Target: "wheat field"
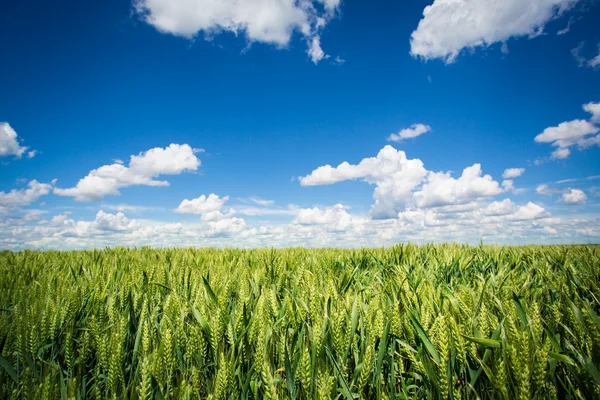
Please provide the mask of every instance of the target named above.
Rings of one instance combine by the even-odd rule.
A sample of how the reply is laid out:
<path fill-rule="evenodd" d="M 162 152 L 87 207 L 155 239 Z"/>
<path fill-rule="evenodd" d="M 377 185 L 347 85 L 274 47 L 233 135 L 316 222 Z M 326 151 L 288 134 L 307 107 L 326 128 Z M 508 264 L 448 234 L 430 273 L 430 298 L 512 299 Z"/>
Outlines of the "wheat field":
<path fill-rule="evenodd" d="M 20 399 L 316 399 L 461 399 L 600 398 L 600 246 L 475 247 L 450 245 L 400 245 L 386 249 L 261 249 L 249 250 L 120 248 L 71 252 L 1 252 L 0 258 L 0 397 Z"/>

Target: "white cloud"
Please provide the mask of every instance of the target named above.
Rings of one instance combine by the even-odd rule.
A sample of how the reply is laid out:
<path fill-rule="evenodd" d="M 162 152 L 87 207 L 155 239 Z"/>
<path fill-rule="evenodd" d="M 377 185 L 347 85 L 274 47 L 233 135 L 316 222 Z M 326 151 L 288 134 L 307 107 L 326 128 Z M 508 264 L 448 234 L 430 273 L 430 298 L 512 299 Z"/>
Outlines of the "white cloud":
<path fill-rule="evenodd" d="M 260 222 L 252 225 L 240 218 L 227 217 L 211 221 L 202 221 L 170 223 L 154 220 L 130 219 L 121 213 L 112 214 L 100 211 L 90 220 L 77 220 L 65 214 L 51 216 L 49 220 L 40 219 L 45 214 L 39 214 L 33 218 L 0 218 L 0 248 L 19 249 L 24 247 L 61 249 L 78 248 L 102 248 L 106 246 L 127 246 L 184 247 L 200 245 L 210 247 L 285 247 L 294 246 L 317 247 L 341 247 L 388 246 L 395 243 L 409 241 L 417 243 L 446 242 L 451 241 L 476 244 L 480 242 L 498 244 L 541 243 L 566 243 L 596 241 L 600 238 L 600 218 L 596 216 L 567 215 L 556 218 L 536 203 L 516 204 L 509 199 L 491 202 L 473 202 L 458 206 L 448 206 L 428 209 L 412 208 L 400 212 L 396 219 L 376 220 L 350 213 L 349 208 L 338 204 L 331 207 L 302 208 L 296 218 L 286 223 Z"/>
<path fill-rule="evenodd" d="M 39 223 L 42 219 L 49 211 L 38 209 L 33 209 L 29 208 L 25 209 L 19 208 L 6 208 L 0 205 L 0 227 L 5 227 L 10 224 L 17 225 L 24 225 L 30 223 Z M 44 203 L 39 203 L 40 207 L 42 207 Z"/>
<path fill-rule="evenodd" d="M 298 207 L 291 205 L 286 208 L 274 207 L 272 201 L 254 197 L 246 199 L 237 199 L 244 202 L 250 202 L 261 205 L 260 207 L 237 205 L 224 210 L 225 204 L 229 199 L 229 196 L 220 197 L 215 194 L 203 195 L 192 200 L 184 199 L 174 211 L 180 214 L 189 214 L 200 215 L 202 222 L 217 222 L 225 220 L 231 220 L 231 221 L 213 225 L 216 231 L 220 231 L 230 224 L 230 228 L 234 229 L 241 226 L 242 218 L 235 218 L 234 215 L 257 216 L 293 216 L 297 215 L 300 209 Z"/>
<path fill-rule="evenodd" d="M 489 175 L 482 175 L 481 164 L 475 164 L 464 169 L 462 175 L 457 179 L 452 178 L 451 173 L 437 172 L 430 172 L 425 183 L 420 191 L 415 192 L 414 196 L 416 205 L 420 207 L 434 207 L 457 204 L 465 204 L 481 198 L 494 196 L 503 192 L 499 184 Z"/>
<path fill-rule="evenodd" d="M 317 207 L 299 210 L 298 214 L 292 223 L 300 225 L 327 225 L 332 231 L 345 231 L 353 222 L 352 216 L 347 212 L 347 208 L 340 204 L 337 204 L 330 208 L 322 209 Z"/>
<path fill-rule="evenodd" d="M 543 132 L 537 135 L 534 140 L 539 143 L 553 143 L 553 145 L 563 148 L 569 147 L 577 143 L 582 138 L 589 135 L 597 133 L 600 129 L 589 121 L 585 120 L 572 120 L 574 121 L 563 122 L 558 125 L 559 126 L 546 128 Z"/>
<path fill-rule="evenodd" d="M 587 195 L 582 190 L 578 189 L 569 189 L 563 193 L 561 201 L 565 204 L 570 205 L 577 205 L 584 204 L 587 200 Z"/>
<path fill-rule="evenodd" d="M 166 223 L 160 221 L 142 220 L 130 220 L 122 213 L 111 214 L 100 210 L 93 220 L 74 220 L 65 214 L 56 215 L 49 221 L 40 221 L 35 225 L 20 226 L 18 233 L 15 229 L 8 235 L 0 231 L 0 247 L 9 248 L 15 246 L 14 234 L 26 235 L 27 247 L 58 248 L 79 248 L 102 247 L 110 245 L 129 246 L 136 246 L 160 243 L 165 246 L 197 245 L 198 240 L 209 240 L 213 238 L 224 238 L 235 235 L 242 239 L 256 230 L 247 226 L 244 220 L 239 218 L 228 218 L 196 224 Z"/>
<path fill-rule="evenodd" d="M 508 198 L 501 201 L 495 201 L 487 205 L 483 210 L 483 214 L 495 216 L 500 215 L 506 215 L 514 212 L 515 208 L 515 204 Z"/>
<path fill-rule="evenodd" d="M 478 219 L 483 222 L 496 221 L 500 218 L 505 221 L 523 221 L 534 220 L 551 216 L 544 208 L 535 203 L 529 202 L 521 207 L 508 198 L 501 201 L 495 201 L 480 209 L 480 211 L 475 211 L 471 217 L 474 221 Z M 477 218 L 477 214 L 481 214 L 487 217 L 497 218 L 490 220 L 485 218 Z"/>
<path fill-rule="evenodd" d="M 524 36 L 535 37 L 542 33 L 546 23 L 562 15 L 562 13 L 574 5 L 579 0 L 435 0 L 432 4 L 426 7 L 417 28 L 411 35 L 411 54 L 415 57 L 419 56 L 425 59 L 441 58 L 447 63 L 453 62 L 463 49 L 473 49 L 481 46 L 486 47 L 496 43 L 505 42 L 511 38 Z"/>
<path fill-rule="evenodd" d="M 174 211 L 181 214 L 191 214 L 200 215 L 200 219 L 205 222 L 215 223 L 213 228 L 220 232 L 227 229 L 234 229 L 238 226 L 240 226 L 240 218 L 233 218 L 234 211 L 233 209 L 223 210 L 224 204 L 229 200 L 229 196 L 220 197 L 215 194 L 210 194 L 209 196 L 201 195 L 200 197 L 190 200 L 184 199 Z M 231 220 L 228 222 L 220 222 L 224 220 Z M 224 228 L 228 226 L 230 228 Z"/>
<path fill-rule="evenodd" d="M 9 192 L 0 192 L 0 209 L 8 210 L 28 205 L 38 200 L 42 196 L 49 194 L 52 188 L 52 184 L 41 183 L 36 180 L 33 180 L 28 183 L 27 188 L 23 189 L 14 189 Z"/>
<path fill-rule="evenodd" d="M 326 9 L 333 11 L 334 11 L 340 6 L 341 0 L 319 0 L 319 2 L 325 5 Z"/>
<path fill-rule="evenodd" d="M 373 195 L 375 202 L 371 208 L 371 216 L 376 219 L 396 218 L 397 214 L 413 204 L 421 208 L 436 207 L 465 204 L 478 199 L 494 196 L 502 192 L 499 183 L 493 180 L 490 175 L 483 175 L 479 163 L 464 169 L 462 176 L 457 179 L 453 178 L 450 172 L 439 172 L 427 171 L 419 159 L 408 160 L 404 151 L 399 151 L 388 145 L 381 149 L 376 157 L 366 158 L 356 165 L 352 165 L 347 162 L 343 162 L 335 168 L 327 165 L 318 168 L 308 175 L 299 178 L 300 185 L 304 186 L 327 185 L 347 180 L 360 179 L 376 186 Z"/>
<path fill-rule="evenodd" d="M 571 149 L 575 146 L 580 149 L 584 149 L 596 145 L 600 145 L 600 135 L 596 134 L 600 132 L 600 128 L 594 124 L 600 117 L 600 103 L 589 103 L 582 106 L 584 110 L 592 114 L 590 121 L 581 119 L 563 122 L 557 126 L 547 128 L 541 133 L 536 136 L 534 140 L 538 143 L 550 143 L 557 148 L 551 155 L 551 159 L 565 159 L 569 157 L 572 151 Z"/>
<path fill-rule="evenodd" d="M 506 179 L 508 180 L 503 180 L 501 185 L 503 190 L 506 192 L 515 191 L 517 190 L 514 185 L 514 181 L 511 179 Z"/>
<path fill-rule="evenodd" d="M 234 217 L 228 218 L 222 218 L 214 220 L 208 222 L 209 228 L 207 234 L 210 236 L 229 236 L 233 234 L 240 233 L 247 229 L 247 225 L 243 219 Z"/>
<path fill-rule="evenodd" d="M 551 195 L 553 192 L 549 187 L 547 184 L 539 184 L 536 189 L 536 193 L 543 195 Z"/>
<path fill-rule="evenodd" d="M 287 46 L 294 32 L 300 33 L 308 43 L 311 59 L 316 63 L 326 56 L 321 49 L 319 34 L 330 20 L 335 16 L 340 6 L 340 0 L 222 0 L 218 1 L 208 0 L 135 0 L 135 8 L 144 20 L 162 32 L 193 39 L 201 30 L 208 38 L 225 30 L 236 34 L 243 33 L 249 42 L 257 41 L 283 47 Z"/>
<path fill-rule="evenodd" d="M 28 158 L 32 158 L 38 153 L 34 150 L 27 152 L 29 147 L 19 145 L 18 136 L 15 130 L 11 127 L 9 123 L 5 122 L 0 122 L 0 157 L 8 156 L 12 155 L 20 159 L 26 151 Z"/>
<path fill-rule="evenodd" d="M 134 226 L 133 222 L 127 218 L 125 216 L 121 211 L 116 214 L 105 213 L 101 209 L 97 214 L 94 223 L 94 228 L 101 231 L 124 231 L 130 229 Z"/>
<path fill-rule="evenodd" d="M 59 238 L 63 241 L 65 237 L 76 238 L 83 238 L 130 232 L 140 227 L 138 221 L 134 220 L 129 220 L 123 213 L 119 212 L 115 214 L 106 213 L 100 209 L 92 221 L 84 221 L 86 220 L 75 221 L 65 214 L 56 215 L 46 224 L 35 228 L 37 233 L 41 235 L 42 239 Z"/>
<path fill-rule="evenodd" d="M 190 200 L 186 199 L 185 198 L 175 210 L 176 213 L 201 215 L 221 210 L 225 202 L 229 200 L 228 195 L 221 198 L 215 194 L 211 194 L 207 196 L 202 194 L 200 197 Z"/>
<path fill-rule="evenodd" d="M 584 105 L 583 104 L 583 109 L 587 112 L 593 115 L 589 120 L 594 123 L 600 123 L 600 102 L 594 103 L 595 102 L 591 102 Z"/>
<path fill-rule="evenodd" d="M 546 184 L 541 184 L 536 188 L 536 192 L 541 195 L 548 195 L 561 194 L 560 202 L 564 204 L 571 205 L 575 205 L 584 204 L 587 200 L 587 196 L 583 190 L 578 189 L 566 188 L 568 189 L 551 188 Z M 559 181 L 556 183 L 576 181 L 578 179 L 568 179 L 570 180 Z"/>
<path fill-rule="evenodd" d="M 502 178 L 507 179 L 515 178 L 519 177 L 525 172 L 525 168 L 508 168 L 507 170 L 506 168 L 502 175 Z"/>
<path fill-rule="evenodd" d="M 320 38 L 316 35 L 312 40 L 311 44 L 307 52 L 308 52 L 309 56 L 310 56 L 313 63 L 318 64 L 322 59 L 326 57 L 326 55 L 322 49 L 320 45 Z"/>
<path fill-rule="evenodd" d="M 347 162 L 343 162 L 335 168 L 327 165 L 318 168 L 308 175 L 299 179 L 300 185 L 305 186 L 327 185 L 347 180 L 361 179 L 370 184 L 377 185 L 373 195 L 375 203 L 371 209 L 372 216 L 376 218 L 384 218 L 395 217 L 398 212 L 403 209 L 405 204 L 412 196 L 412 192 L 421 182 L 428 173 L 420 159 L 408 160 L 404 151 L 399 151 L 388 145 L 381 149 L 376 157 L 366 158 L 356 165 L 352 165 Z"/>
<path fill-rule="evenodd" d="M 551 158 L 554 159 L 565 159 L 569 157 L 571 153 L 571 150 L 567 148 L 559 148 L 551 153 Z"/>
<path fill-rule="evenodd" d="M 79 201 L 86 201 L 99 200 L 108 195 L 120 195 L 119 189 L 135 185 L 156 186 L 168 186 L 170 182 L 153 179 L 161 175 L 177 175 L 183 172 L 197 170 L 201 163 L 194 153 L 193 149 L 189 145 L 172 144 L 165 148 L 154 148 L 136 155 L 130 156 L 129 167 L 118 163 L 103 166 L 93 170 L 85 177 L 79 180 L 76 186 L 68 189 L 55 188 L 54 193 L 61 196 L 70 196 Z"/>
<path fill-rule="evenodd" d="M 531 220 L 549 216 L 549 215 L 544 208 L 534 203 L 530 202 L 523 206 L 519 206 L 516 211 L 511 217 L 511 219 L 516 220 Z"/>
<path fill-rule="evenodd" d="M 434 227 L 447 226 L 449 222 L 439 219 L 439 214 L 432 210 L 418 209 L 408 209 L 398 214 L 398 223 L 400 231 L 422 230 L 434 228 Z"/>
<path fill-rule="evenodd" d="M 435 212 L 439 214 L 448 214 L 463 213 L 473 211 L 480 207 L 480 203 L 473 201 L 463 204 L 449 205 L 437 207 L 435 208 Z"/>
<path fill-rule="evenodd" d="M 427 125 L 421 124 L 413 124 L 410 128 L 406 128 L 401 130 L 398 134 L 392 134 L 386 139 L 389 141 L 399 142 L 405 139 L 415 138 L 423 134 L 431 131 L 431 127 Z"/>
<path fill-rule="evenodd" d="M 460 231 L 465 232 L 472 230 L 478 230 L 480 236 L 503 235 L 502 230 L 510 231 L 525 230 L 529 227 L 528 222 L 549 218 L 551 214 L 539 205 L 530 202 L 522 207 L 507 199 L 502 201 L 496 201 L 486 205 L 476 204 L 476 207 L 452 213 L 441 213 L 439 209 L 413 209 L 399 213 L 399 223 L 404 231 L 420 230 L 425 236 L 434 232 L 434 236 L 440 234 L 461 235 Z"/>

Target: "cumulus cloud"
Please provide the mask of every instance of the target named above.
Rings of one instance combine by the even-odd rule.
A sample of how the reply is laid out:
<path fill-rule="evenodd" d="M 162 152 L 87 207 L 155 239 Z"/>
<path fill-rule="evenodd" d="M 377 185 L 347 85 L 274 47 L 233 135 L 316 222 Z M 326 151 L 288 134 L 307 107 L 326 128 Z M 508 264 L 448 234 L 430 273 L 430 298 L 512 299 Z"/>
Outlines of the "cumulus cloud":
<path fill-rule="evenodd" d="M 389 141 L 399 142 L 405 139 L 415 138 L 423 134 L 431 131 L 431 127 L 427 125 L 421 124 L 413 124 L 410 128 L 406 128 L 401 130 L 398 134 L 392 134 L 386 139 Z"/>
<path fill-rule="evenodd" d="M 293 205 L 288 206 L 287 208 L 275 207 L 273 201 L 254 197 L 246 199 L 237 199 L 245 203 L 254 203 L 261 207 L 239 204 L 225 209 L 225 203 L 229 201 L 229 196 L 220 197 L 214 193 L 207 196 L 203 195 L 192 200 L 184 199 L 174 211 L 180 214 L 190 214 L 199 215 L 204 222 L 215 222 L 229 219 L 233 221 L 219 223 L 214 229 L 219 230 L 231 223 L 231 229 L 241 226 L 242 219 L 233 217 L 236 215 L 241 215 L 254 217 L 259 216 L 294 216 L 298 214 L 299 208 Z"/>
<path fill-rule="evenodd" d="M 494 196 L 503 192 L 499 184 L 489 175 L 482 175 L 481 164 L 475 164 L 464 169 L 462 175 L 457 179 L 453 178 L 449 172 L 430 172 L 425 183 L 420 191 L 415 192 L 414 196 L 416 205 L 420 207 L 436 207 L 454 204 L 465 204 L 481 198 Z"/>
<path fill-rule="evenodd" d="M 464 169 L 461 176 L 457 179 L 453 178 L 451 172 L 435 172 L 426 170 L 421 160 L 417 159 L 410 160 L 406 156 L 405 152 L 397 150 L 388 145 L 381 149 L 376 157 L 366 158 L 356 165 L 343 162 L 335 168 L 329 165 L 322 166 L 314 170 L 311 174 L 299 178 L 300 185 L 304 186 L 327 185 L 347 180 L 360 179 L 375 186 L 373 197 L 375 201 L 371 209 L 371 216 L 375 219 L 395 218 L 398 213 L 413 205 L 422 208 L 452 206 L 464 204 L 483 198 L 494 196 L 502 192 L 501 185 L 489 175 L 483 175 L 480 163 Z"/>
<path fill-rule="evenodd" d="M 534 203 L 530 202 L 525 205 L 518 205 L 508 199 L 487 204 L 488 205 L 475 203 L 475 207 L 466 208 L 448 213 L 436 208 L 432 209 L 412 209 L 399 213 L 399 224 L 402 230 L 412 231 L 416 230 L 425 233 L 434 232 L 438 234 L 454 232 L 453 234 L 459 235 L 461 230 L 466 231 L 479 228 L 480 236 L 488 236 L 484 233 L 487 229 L 497 235 L 501 229 L 513 230 L 518 227 L 524 229 L 529 226 L 527 221 L 536 221 L 548 218 L 552 215 L 542 207 Z"/>
<path fill-rule="evenodd" d="M 504 179 L 508 179 L 520 177 L 525 171 L 525 168 L 508 168 L 503 172 L 502 177 Z"/>
<path fill-rule="evenodd" d="M 515 212 L 515 204 L 509 199 L 505 199 L 501 201 L 495 201 L 487 205 L 482 211 L 484 215 L 490 215 L 494 216 L 501 215 L 506 215 Z"/>
<path fill-rule="evenodd" d="M 207 196 L 202 194 L 200 197 L 190 200 L 186 199 L 185 198 L 175 210 L 176 213 L 201 215 L 221 210 L 225 202 L 229 200 L 229 196 L 220 197 L 214 193 Z"/>
<path fill-rule="evenodd" d="M 309 46 L 307 51 L 313 62 L 317 63 L 326 56 L 320 45 L 320 34 L 329 21 L 335 16 L 340 6 L 340 0 L 223 0 L 219 1 L 205 0 L 135 0 L 135 8 L 146 22 L 162 32 L 192 39 L 202 31 L 207 38 L 224 31 L 236 34 L 243 33 L 249 42 L 262 42 L 281 47 L 287 46 L 293 34 L 297 32 L 303 36 Z"/>
<path fill-rule="evenodd" d="M 587 200 L 587 196 L 583 190 L 579 189 L 565 188 L 567 189 L 553 188 L 549 187 L 549 185 L 545 184 L 540 184 L 536 189 L 536 193 L 549 196 L 554 195 L 560 194 L 561 196 L 558 202 L 569 205 L 575 205 L 584 204 Z M 576 179 L 567 179 L 569 180 L 559 181 L 556 183 L 570 182 L 578 180 Z"/>
<path fill-rule="evenodd" d="M 381 149 L 376 157 L 365 158 L 358 165 L 352 165 L 347 162 L 343 162 L 335 168 L 329 165 L 319 167 L 310 174 L 299 178 L 300 185 L 304 186 L 327 185 L 347 180 L 361 179 L 368 183 L 376 186 L 373 196 L 375 201 L 371 211 L 372 215 L 376 218 L 384 218 L 395 217 L 398 211 L 404 208 L 405 203 L 411 198 L 412 192 L 422 181 L 428 173 L 420 159 L 408 160 L 404 151 L 399 151 L 388 145 Z"/>
<path fill-rule="evenodd" d="M 193 214 L 201 216 L 201 220 L 206 222 L 215 221 L 231 218 L 234 211 L 231 209 L 227 210 L 223 210 L 224 203 L 229 200 L 229 196 L 220 197 L 215 194 L 211 194 L 208 196 L 202 195 L 199 197 L 191 200 L 185 199 L 181 202 L 177 209 L 173 210 L 177 213 L 186 214 Z"/>
<path fill-rule="evenodd" d="M 600 123 L 600 102 L 591 102 L 584 105 L 583 104 L 583 109 L 587 112 L 591 114 L 593 115 L 590 119 L 591 122 L 598 124 Z"/>
<path fill-rule="evenodd" d="M 246 222 L 243 218 L 235 217 L 236 214 L 240 214 L 252 216 L 277 214 L 277 211 L 266 208 L 249 207 L 239 210 L 232 208 L 225 209 L 225 203 L 229 200 L 229 196 L 220 197 L 214 193 L 207 196 L 203 195 L 191 200 L 186 199 L 182 201 L 178 208 L 174 210 L 176 213 L 200 215 L 200 220 L 207 224 L 206 235 L 220 237 L 243 233 L 247 234 L 254 229 L 247 226 Z M 284 215 L 291 215 L 287 210 L 281 210 Z M 261 199 L 253 198 L 256 201 Z"/>
<path fill-rule="evenodd" d="M 511 219 L 516 220 L 531 220 L 549 216 L 549 213 L 542 207 L 532 202 L 528 202 L 526 206 L 519 206 L 511 217 Z"/>
<path fill-rule="evenodd" d="M 75 221 L 65 214 L 60 214 L 55 216 L 46 224 L 35 229 L 44 237 L 69 237 L 82 238 L 99 236 L 104 235 L 130 232 L 140 227 L 138 221 L 129 219 L 121 212 L 114 214 L 106 213 L 100 209 L 93 220 L 89 221 L 83 220 Z"/>
<path fill-rule="evenodd" d="M 551 159 L 565 159 L 569 157 L 573 148 L 584 149 L 596 145 L 600 145 L 600 135 L 596 134 L 600 132 L 600 128 L 595 124 L 600 117 L 600 103 L 590 103 L 583 105 L 583 109 L 592 114 L 590 121 L 581 119 L 563 122 L 554 127 L 548 127 L 534 138 L 535 142 L 540 143 L 548 143 L 557 148 L 551 155 Z"/>
<path fill-rule="evenodd" d="M 587 196 L 583 190 L 577 189 L 572 189 L 568 188 L 563 194 L 561 199 L 562 203 L 569 205 L 577 205 L 584 204 L 587 200 Z"/>
<path fill-rule="evenodd" d="M 65 189 L 55 188 L 54 193 L 60 196 L 72 196 L 78 201 L 88 201 L 99 200 L 108 195 L 120 195 L 119 189 L 135 185 L 156 186 L 168 186 L 170 182 L 154 179 L 161 175 L 177 175 L 183 172 L 197 170 L 201 163 L 195 154 L 195 150 L 188 145 L 172 144 L 165 148 L 154 148 L 136 155 L 130 156 L 129 165 L 125 166 L 120 163 L 105 165 L 93 170 L 78 182 L 75 187 Z"/>
<path fill-rule="evenodd" d="M 300 184 L 304 186 L 325 185 L 352 179 L 361 179 L 368 183 L 376 185 L 373 195 L 375 202 L 371 209 L 372 217 L 378 219 L 393 218 L 410 203 L 423 208 L 465 204 L 478 199 L 497 195 L 502 192 L 499 183 L 489 175 L 482 175 L 480 163 L 466 168 L 458 179 L 453 178 L 451 172 L 437 172 L 427 171 L 420 159 L 408 160 L 404 151 L 399 151 L 390 146 L 385 146 L 376 157 L 366 158 L 355 166 L 345 162 L 335 168 L 328 165 L 316 169 L 309 175 L 299 178 Z"/>
<path fill-rule="evenodd" d="M 411 54 L 415 57 L 421 57 L 426 60 L 439 58 L 448 63 L 453 63 L 463 49 L 473 49 L 479 47 L 487 47 L 495 43 L 503 43 L 513 37 L 527 36 L 531 38 L 542 34 L 545 26 L 550 21 L 559 17 L 567 10 L 573 6 L 578 0 L 436 0 L 423 10 L 423 17 L 420 21 L 416 30 L 412 33 L 410 41 L 411 47 Z"/>
<path fill-rule="evenodd" d="M 353 218 L 347 211 L 348 208 L 340 204 L 337 204 L 332 207 L 323 209 L 317 207 L 299 210 L 297 216 L 292 223 L 300 225 L 326 225 L 334 231 L 345 231 L 353 222 Z"/>
<path fill-rule="evenodd" d="M 13 189 L 8 192 L 0 192 L 0 210 L 8 210 L 28 205 L 36 201 L 41 197 L 49 194 L 52 188 L 52 184 L 41 183 L 36 180 L 33 180 L 28 183 L 27 188 L 21 189 Z"/>
<path fill-rule="evenodd" d="M 228 236 L 245 231 L 247 228 L 245 221 L 241 218 L 232 217 L 230 218 L 221 218 L 214 220 L 208 222 L 209 226 L 209 229 L 207 233 L 210 236 Z"/>
<path fill-rule="evenodd" d="M 9 123 L 5 122 L 0 122 L 0 157 L 9 156 L 14 156 L 20 158 L 27 152 L 28 158 L 32 158 L 38 153 L 34 150 L 28 151 L 29 147 L 20 145 L 16 131 L 11 127 Z"/>
<path fill-rule="evenodd" d="M 544 208 L 537 204 L 530 202 L 524 205 L 519 205 L 515 203 L 510 199 L 507 198 L 501 201 L 495 201 L 490 203 L 486 206 L 481 206 L 470 213 L 465 214 L 472 223 L 479 221 L 482 223 L 494 222 L 521 221 L 526 221 L 539 219 L 551 216 Z"/>
<path fill-rule="evenodd" d="M 559 126 L 547 128 L 535 137 L 535 141 L 539 143 L 551 143 L 555 146 L 563 148 L 567 148 L 576 144 L 584 137 L 597 133 L 600 129 L 589 121 L 585 120 L 572 120 L 574 121 L 563 122 L 558 125 Z"/>
<path fill-rule="evenodd" d="M 94 223 L 94 228 L 101 231 L 122 231 L 130 229 L 135 224 L 130 220 L 121 212 L 114 214 L 106 213 L 101 210 L 97 214 Z"/>

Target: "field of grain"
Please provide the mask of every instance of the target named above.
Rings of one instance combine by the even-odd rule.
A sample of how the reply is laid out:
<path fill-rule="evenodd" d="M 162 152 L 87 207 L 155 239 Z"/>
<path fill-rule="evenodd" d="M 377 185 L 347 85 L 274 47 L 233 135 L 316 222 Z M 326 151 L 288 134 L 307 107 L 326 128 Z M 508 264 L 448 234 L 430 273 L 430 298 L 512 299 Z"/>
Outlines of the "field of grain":
<path fill-rule="evenodd" d="M 444 245 L 415 246 L 405 245 L 386 249 L 343 250 L 339 249 L 230 250 L 202 249 L 107 249 L 103 251 L 0 253 L 0 397 L 20 399 L 88 398 L 171 399 L 342 399 L 479 398 L 484 399 L 577 398 L 600 398 L 600 246 L 499 247 Z"/>

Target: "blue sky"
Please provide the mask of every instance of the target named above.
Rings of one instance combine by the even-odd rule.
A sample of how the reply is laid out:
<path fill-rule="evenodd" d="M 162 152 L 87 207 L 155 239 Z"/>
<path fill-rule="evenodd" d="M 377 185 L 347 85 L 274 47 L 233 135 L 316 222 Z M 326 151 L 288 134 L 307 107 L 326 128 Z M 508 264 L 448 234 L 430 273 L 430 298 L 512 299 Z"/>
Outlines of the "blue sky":
<path fill-rule="evenodd" d="M 466 1 L 434 0 L 409 2 L 333 0 L 222 1 L 216 5 L 206 0 L 74 1 L 25 1 L 1 4 L 0 45 L 0 248 L 71 248 L 113 245 L 198 246 L 381 246 L 397 242 L 572 243 L 600 242 L 600 58 L 599 3 L 591 0 L 478 0 Z M 517 169 L 502 178 L 508 168 Z"/>

